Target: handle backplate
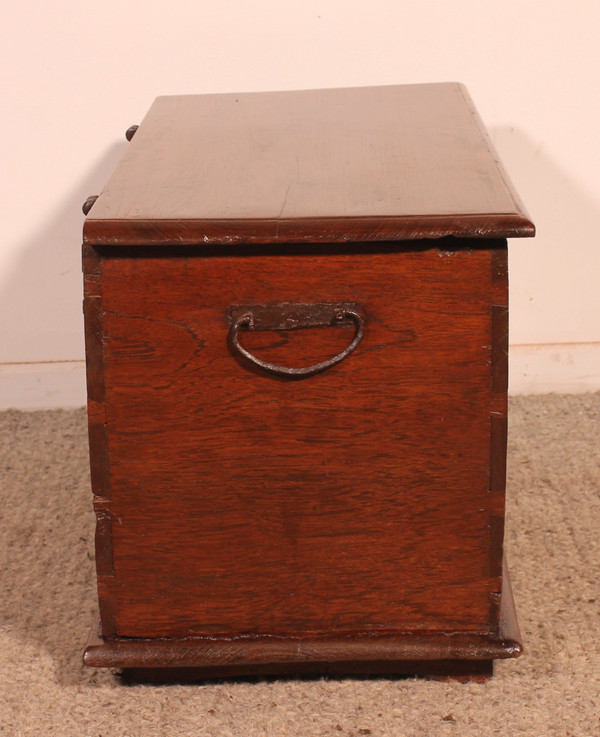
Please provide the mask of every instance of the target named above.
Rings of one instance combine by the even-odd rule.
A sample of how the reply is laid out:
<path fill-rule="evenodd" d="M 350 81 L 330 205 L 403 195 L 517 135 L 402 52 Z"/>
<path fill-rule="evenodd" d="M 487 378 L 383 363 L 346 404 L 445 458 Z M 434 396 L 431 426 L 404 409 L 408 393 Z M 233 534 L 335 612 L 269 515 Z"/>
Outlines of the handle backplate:
<path fill-rule="evenodd" d="M 229 336 L 233 349 L 255 365 L 266 371 L 279 375 L 298 378 L 311 376 L 321 372 L 342 361 L 356 349 L 362 339 L 364 332 L 364 318 L 358 305 L 352 302 L 330 303 L 291 303 L 286 302 L 264 305 L 233 305 L 228 310 Z M 240 330 L 256 331 L 267 330 L 291 330 L 312 327 L 332 328 L 355 325 L 355 334 L 349 345 L 341 352 L 327 360 L 305 367 L 289 367 L 271 363 L 260 359 L 242 346 L 238 339 Z"/>

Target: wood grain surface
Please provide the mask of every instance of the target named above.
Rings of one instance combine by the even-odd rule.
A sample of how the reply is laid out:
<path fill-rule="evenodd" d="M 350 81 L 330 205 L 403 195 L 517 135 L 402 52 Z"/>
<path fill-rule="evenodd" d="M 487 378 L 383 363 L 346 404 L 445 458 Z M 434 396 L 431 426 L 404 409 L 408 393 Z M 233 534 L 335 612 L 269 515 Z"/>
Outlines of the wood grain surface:
<path fill-rule="evenodd" d="M 129 680 L 163 682 L 201 680 L 234 676 L 323 674 L 402 674 L 457 678 L 468 680 L 486 680 L 492 673 L 492 659 L 519 657 L 522 649 L 508 572 L 504 565 L 500 626 L 497 632 L 488 634 L 443 632 L 439 633 L 370 634 L 357 637 L 285 638 L 262 637 L 221 639 L 196 637 L 181 639 L 145 639 L 107 638 L 103 636 L 99 619 L 92 626 L 84 657 L 85 663 L 90 666 L 123 668 Z"/>
<path fill-rule="evenodd" d="M 91 244 L 135 245 L 377 241 L 444 237 L 513 237 L 534 235 L 534 227 L 506 175 L 464 87 L 456 83 L 267 93 L 175 96 L 158 98 L 137 131 L 126 154 L 85 220 L 84 241 Z"/>
<path fill-rule="evenodd" d="M 133 249 L 137 258 L 119 248 L 86 252 L 92 455 L 106 463 L 91 467 L 100 522 L 98 544 L 100 606 L 104 635 L 140 638 L 202 636 L 304 636 L 413 632 L 498 633 L 501 582 L 503 490 L 491 482 L 490 464 L 503 479 L 503 442 L 493 440 L 491 415 L 502 414 L 502 379 L 492 367 L 495 359 L 505 360 L 504 340 L 493 337 L 498 328 L 497 308 L 506 292 L 505 242 L 487 241 L 478 250 L 453 239 L 420 243 L 416 249 L 402 244 L 320 248 L 307 259 L 305 246 L 282 248 L 279 253 L 225 249 L 203 257 L 197 249 Z M 322 374 L 298 381 L 269 375 L 233 354 L 228 339 L 230 305 L 335 301 L 358 303 L 367 321 L 363 341 L 347 359 Z M 240 340 L 259 357 L 289 365 L 306 365 L 337 353 L 352 339 L 352 327 L 244 333 Z"/>
<path fill-rule="evenodd" d="M 447 672 L 460 659 L 477 660 L 476 676 L 489 676 L 491 659 L 520 653 L 519 635 L 503 562 L 508 376 L 507 237 L 533 235 L 534 228 L 500 164 L 466 90 L 458 83 L 353 89 L 158 98 L 131 141 L 127 154 L 89 212 L 83 231 L 89 411 L 101 640 L 87 648 L 86 663 L 141 668 L 172 666 L 283 672 L 292 663 L 360 672 L 399 672 L 417 661 L 431 661 Z M 299 377 L 298 370 L 315 365 L 320 372 Z M 322 370 L 336 356 L 343 360 Z"/>

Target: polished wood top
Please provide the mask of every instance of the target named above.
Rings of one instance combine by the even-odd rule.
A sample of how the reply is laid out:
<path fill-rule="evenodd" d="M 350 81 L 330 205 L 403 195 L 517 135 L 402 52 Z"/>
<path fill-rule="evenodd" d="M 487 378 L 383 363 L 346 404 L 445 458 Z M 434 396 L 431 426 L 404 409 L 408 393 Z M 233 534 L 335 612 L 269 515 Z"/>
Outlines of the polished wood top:
<path fill-rule="evenodd" d="M 388 241 L 456 236 L 473 238 L 532 236 L 535 228 L 506 176 L 465 88 L 458 83 L 303 91 L 158 97 L 140 126 L 128 150 L 86 219 L 83 236 L 86 243 L 122 245 Z"/>

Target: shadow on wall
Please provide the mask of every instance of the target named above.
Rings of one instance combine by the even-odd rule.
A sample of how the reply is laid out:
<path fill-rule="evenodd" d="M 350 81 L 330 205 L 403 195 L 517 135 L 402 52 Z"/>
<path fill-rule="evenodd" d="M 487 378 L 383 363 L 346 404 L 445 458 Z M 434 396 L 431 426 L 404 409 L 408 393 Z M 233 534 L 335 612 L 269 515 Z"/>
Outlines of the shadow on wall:
<path fill-rule="evenodd" d="M 0 345 L 0 363 L 84 360 L 82 301 L 81 247 L 84 216 L 81 207 L 88 196 L 99 193 L 126 149 L 126 140 L 108 149 L 89 174 L 68 193 L 60 207 L 35 236 L 23 244 L 12 269 L 0 289 L 0 314 L 6 317 L 2 330 L 3 339 Z"/>
<path fill-rule="evenodd" d="M 517 344 L 571 343 L 600 341 L 600 292 L 597 286 L 597 276 L 600 272 L 600 249 L 598 245 L 597 225 L 600 219 L 600 204 L 545 152 L 543 142 L 537 145 L 517 128 L 491 128 L 490 135 L 507 171 L 537 227 L 536 239 L 512 240 L 510 251 L 511 309 L 511 326 L 510 343 Z"/>
<path fill-rule="evenodd" d="M 537 146 L 516 128 L 491 128 L 491 136 L 503 162 L 537 225 L 538 235 L 535 240 L 513 241 L 511 249 L 511 340 L 512 344 L 600 341 L 600 300 L 596 282 L 600 267 L 600 249 L 597 244 L 597 224 L 600 219 L 600 205 L 544 152 L 543 145 Z M 0 315 L 9 316 L 3 327 L 4 338 L 0 347 L 0 363 L 11 362 L 82 360 L 84 356 L 81 303 L 82 293 L 80 249 L 83 220 L 81 205 L 89 195 L 98 194 L 127 147 L 126 140 L 109 148 L 86 178 L 73 188 L 53 217 L 23 248 L 12 271 L 0 290 Z"/>

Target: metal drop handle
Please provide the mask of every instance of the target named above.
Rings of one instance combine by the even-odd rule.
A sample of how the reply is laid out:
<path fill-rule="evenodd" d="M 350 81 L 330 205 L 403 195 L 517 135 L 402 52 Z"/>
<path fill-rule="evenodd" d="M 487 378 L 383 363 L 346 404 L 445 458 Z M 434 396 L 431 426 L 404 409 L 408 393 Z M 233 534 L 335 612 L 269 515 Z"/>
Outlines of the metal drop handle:
<path fill-rule="evenodd" d="M 364 333 L 364 321 L 358 311 L 348 308 L 344 308 L 336 311 L 333 317 L 333 325 L 348 318 L 355 323 L 355 334 L 352 341 L 345 349 L 328 360 L 317 363 L 307 367 L 287 367 L 264 361 L 254 355 L 240 344 L 238 335 L 241 328 L 251 330 L 270 329 L 260 327 L 256 325 L 255 317 L 252 311 L 248 311 L 232 320 L 229 335 L 233 348 L 249 361 L 264 370 L 277 375 L 293 377 L 308 377 L 326 370 L 347 358 L 357 347 L 361 341 Z M 306 323 L 293 327 L 307 327 L 311 325 Z"/>

